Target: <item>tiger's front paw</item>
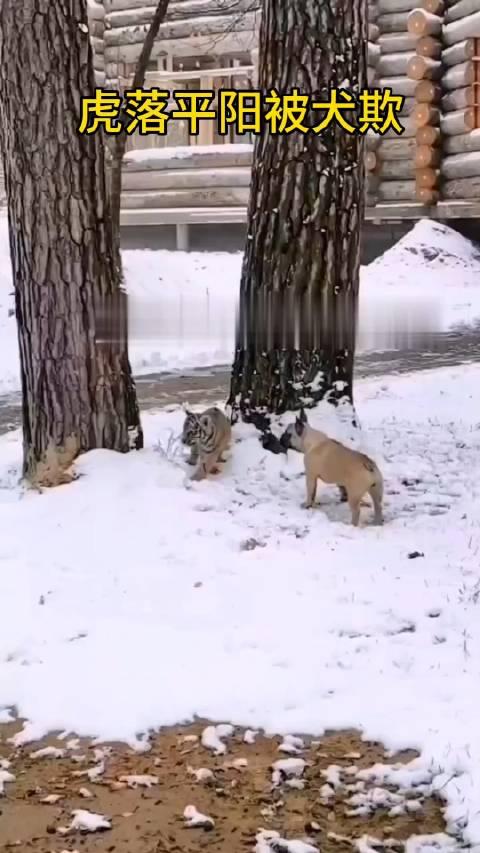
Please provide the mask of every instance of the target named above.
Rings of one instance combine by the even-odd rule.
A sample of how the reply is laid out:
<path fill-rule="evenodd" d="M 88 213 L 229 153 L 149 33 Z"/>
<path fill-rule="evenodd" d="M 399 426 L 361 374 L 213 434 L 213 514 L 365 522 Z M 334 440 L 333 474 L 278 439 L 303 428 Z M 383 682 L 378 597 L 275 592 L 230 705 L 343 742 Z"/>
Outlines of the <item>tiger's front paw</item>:
<path fill-rule="evenodd" d="M 206 478 L 206 473 L 203 468 L 197 468 L 190 477 L 191 481 L 200 481 Z"/>

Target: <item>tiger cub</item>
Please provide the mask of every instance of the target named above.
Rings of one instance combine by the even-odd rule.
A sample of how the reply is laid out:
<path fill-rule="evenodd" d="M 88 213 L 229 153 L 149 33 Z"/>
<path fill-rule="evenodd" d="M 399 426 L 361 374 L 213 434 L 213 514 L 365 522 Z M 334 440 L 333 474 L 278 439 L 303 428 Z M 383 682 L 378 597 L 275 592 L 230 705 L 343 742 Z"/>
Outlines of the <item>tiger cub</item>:
<path fill-rule="evenodd" d="M 227 461 L 222 458 L 223 452 L 227 449 L 231 441 L 231 425 L 226 416 L 216 407 L 212 407 L 197 415 L 187 409 L 181 437 L 182 443 L 191 448 L 191 453 L 187 460 L 188 464 L 197 466 L 191 477 L 192 480 L 201 480 L 211 473 L 219 473 L 216 463 Z"/>

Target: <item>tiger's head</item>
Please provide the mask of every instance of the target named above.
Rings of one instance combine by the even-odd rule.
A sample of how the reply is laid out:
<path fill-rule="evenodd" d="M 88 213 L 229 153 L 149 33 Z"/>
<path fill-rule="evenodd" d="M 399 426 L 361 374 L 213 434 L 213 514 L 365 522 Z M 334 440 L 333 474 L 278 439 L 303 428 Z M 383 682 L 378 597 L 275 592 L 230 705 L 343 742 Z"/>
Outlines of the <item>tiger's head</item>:
<path fill-rule="evenodd" d="M 183 426 L 181 440 L 183 444 L 190 447 L 194 445 L 200 436 L 201 422 L 201 416 L 194 413 L 186 409 L 186 417 Z"/>

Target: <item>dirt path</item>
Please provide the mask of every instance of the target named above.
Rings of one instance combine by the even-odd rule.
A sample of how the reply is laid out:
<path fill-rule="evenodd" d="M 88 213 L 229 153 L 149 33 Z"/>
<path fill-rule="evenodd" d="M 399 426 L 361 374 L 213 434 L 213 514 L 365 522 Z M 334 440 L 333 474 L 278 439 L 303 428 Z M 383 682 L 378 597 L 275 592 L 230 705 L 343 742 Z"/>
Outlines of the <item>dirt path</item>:
<path fill-rule="evenodd" d="M 392 785 L 382 788 L 360 779 L 354 774 L 377 763 L 409 762 L 416 754 L 410 751 L 390 757 L 379 744 L 363 742 L 355 732 L 334 733 L 315 741 L 305 741 L 305 749 L 296 757 L 278 750 L 282 739 L 257 736 L 254 743 L 244 743 L 244 730 L 237 729 L 226 741 L 227 754 L 218 756 L 203 747 L 198 739 L 206 724 L 172 729 L 154 736 L 150 751 L 138 754 L 123 745 L 97 745 L 84 741 L 54 738 L 16 750 L 8 740 L 20 726 L 0 725 L 0 766 L 16 780 L 5 783 L 5 794 L 0 799 L 0 850 L 14 849 L 39 853 L 62 853 L 66 851 L 101 853 L 196 853 L 205 849 L 214 853 L 245 853 L 254 850 L 259 829 L 276 830 L 288 840 L 309 838 L 309 843 L 324 853 L 351 853 L 360 837 L 369 834 L 380 841 L 378 848 L 403 853 L 405 840 L 413 834 L 437 833 L 444 829 L 440 802 L 414 789 L 398 793 Z M 272 787 L 272 762 L 300 757 L 308 762 L 303 773 L 304 789 L 289 787 L 284 775 L 278 787 Z M 109 818 L 112 829 L 88 834 L 77 831 L 62 835 L 62 827 L 69 827 L 74 809 L 84 809 Z M 190 804 L 214 821 L 213 829 L 186 828 L 183 812 Z M 346 800 L 358 794 L 365 802 L 377 799 L 370 816 L 348 815 L 354 804 Z M 62 757 L 42 756 L 32 758 L 32 753 L 48 744 L 64 750 Z M 197 781 L 192 771 L 202 768 L 213 775 L 205 781 Z M 341 781 L 330 798 L 325 800 L 327 779 L 334 785 Z M 397 817 L 390 812 L 397 801 Z"/>

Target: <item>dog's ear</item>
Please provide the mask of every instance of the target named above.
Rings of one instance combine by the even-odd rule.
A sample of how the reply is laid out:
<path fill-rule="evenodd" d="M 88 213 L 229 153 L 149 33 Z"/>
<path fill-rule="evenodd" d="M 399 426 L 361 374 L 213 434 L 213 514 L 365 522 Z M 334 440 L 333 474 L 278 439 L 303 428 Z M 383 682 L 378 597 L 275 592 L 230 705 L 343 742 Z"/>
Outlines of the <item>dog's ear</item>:
<path fill-rule="evenodd" d="M 303 433 L 305 425 L 303 421 L 297 416 L 295 423 L 295 431 L 298 436 L 301 436 Z"/>
<path fill-rule="evenodd" d="M 300 415 L 299 419 L 302 423 L 306 424 L 307 422 L 307 417 L 304 408 L 302 407 L 300 411 Z"/>

